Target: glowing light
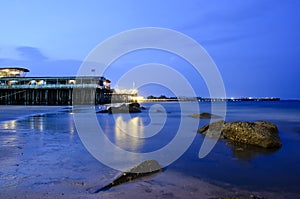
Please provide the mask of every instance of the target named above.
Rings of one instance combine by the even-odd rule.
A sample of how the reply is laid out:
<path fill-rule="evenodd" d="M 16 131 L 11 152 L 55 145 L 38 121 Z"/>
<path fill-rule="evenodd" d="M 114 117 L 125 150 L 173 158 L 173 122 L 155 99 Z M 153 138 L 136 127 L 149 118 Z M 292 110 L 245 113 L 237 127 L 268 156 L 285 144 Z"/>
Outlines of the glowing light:
<path fill-rule="evenodd" d="M 42 80 L 41 80 L 36 84 L 39 85 L 45 85 L 46 83 L 46 81 Z"/>
<path fill-rule="evenodd" d="M 68 84 L 75 84 L 76 82 L 76 80 L 70 80 L 69 79 Z"/>
<path fill-rule="evenodd" d="M 131 100 L 139 102 L 140 101 L 142 101 L 146 99 L 142 96 L 131 96 Z"/>
<path fill-rule="evenodd" d="M 137 94 L 138 92 L 138 90 L 136 89 L 123 89 L 115 88 L 114 91 L 114 93 L 119 94 Z"/>

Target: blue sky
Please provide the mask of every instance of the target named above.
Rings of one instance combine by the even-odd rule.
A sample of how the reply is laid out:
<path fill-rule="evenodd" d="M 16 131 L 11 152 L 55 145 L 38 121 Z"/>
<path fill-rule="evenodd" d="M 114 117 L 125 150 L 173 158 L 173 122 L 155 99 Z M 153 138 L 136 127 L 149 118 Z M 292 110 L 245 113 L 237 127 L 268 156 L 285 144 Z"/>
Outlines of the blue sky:
<path fill-rule="evenodd" d="M 1 26 L 0 39 L 0 66 L 23 66 L 31 69 L 30 76 L 58 76 L 75 75 L 85 57 L 100 43 L 109 37 L 125 30 L 150 26 L 169 28 L 183 33 L 194 39 L 205 48 L 216 64 L 223 78 L 227 95 L 229 97 L 251 96 L 255 97 L 274 96 L 284 98 L 300 98 L 300 88 L 299 84 L 300 64 L 299 58 L 300 52 L 300 1 L 294 0 L 216 0 L 204 1 L 200 0 L 178 1 L 171 0 L 135 1 L 67 1 L 10 0 L 12 1 L 0 1 L 0 22 Z M 135 63 L 128 58 L 118 60 L 105 75 L 115 83 L 121 74 L 134 65 L 153 61 L 160 61 L 166 64 L 172 55 L 145 52 L 141 58 Z M 184 70 L 199 96 L 207 96 L 202 80 L 193 75 L 191 70 Z M 152 94 L 156 95 L 160 93 L 146 85 L 142 94 Z M 179 70 L 185 63 L 180 59 L 176 62 L 172 61 L 172 66 Z M 135 57 L 142 55 L 138 53 Z M 153 58 L 154 54 L 158 58 Z"/>

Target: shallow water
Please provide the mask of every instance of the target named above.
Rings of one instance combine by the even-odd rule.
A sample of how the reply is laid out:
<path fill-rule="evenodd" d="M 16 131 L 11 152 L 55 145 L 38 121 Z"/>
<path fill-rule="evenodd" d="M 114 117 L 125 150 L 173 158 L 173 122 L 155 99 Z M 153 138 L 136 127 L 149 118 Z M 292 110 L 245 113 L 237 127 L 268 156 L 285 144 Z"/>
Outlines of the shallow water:
<path fill-rule="evenodd" d="M 298 148 L 300 144 L 300 102 L 233 102 L 227 104 L 227 110 L 226 121 L 234 121 L 238 120 L 249 121 L 265 120 L 275 123 L 278 127 L 280 136 L 283 146 L 277 150 L 265 150 L 251 146 L 241 152 L 240 147 L 230 145 L 220 139 L 209 155 L 202 159 L 198 159 L 198 153 L 204 136 L 195 133 L 197 128 L 209 122 L 209 120 L 201 120 L 198 127 L 193 131 L 185 132 L 196 136 L 188 150 L 176 161 L 166 168 L 166 172 L 176 172 L 181 174 L 181 178 L 187 178 L 194 177 L 200 179 L 204 179 L 219 185 L 233 185 L 249 190 L 266 190 L 283 192 L 293 192 L 299 194 L 300 183 L 298 178 L 300 174 L 300 152 Z M 104 181 L 114 176 L 117 172 L 100 163 L 83 147 L 76 130 L 74 123 L 72 110 L 67 108 L 61 108 L 55 111 L 44 108 L 43 110 L 30 112 L 29 117 L 23 117 L 17 120 L 12 120 L 11 109 L 7 109 L 8 120 L 0 122 L 0 187 L 9 190 L 24 186 L 24 189 L 28 189 L 32 186 L 37 187 L 43 187 L 51 185 L 71 184 L 79 187 L 79 192 L 84 191 L 82 183 L 92 186 L 95 181 Z M 111 142 L 128 151 L 140 153 L 155 151 L 172 141 L 179 127 L 181 117 L 185 117 L 195 112 L 192 106 L 181 113 L 179 103 L 161 103 L 153 108 L 154 103 L 147 103 L 143 104 L 147 109 L 138 114 L 131 114 L 129 118 L 121 114 L 112 115 L 106 114 L 97 114 L 99 124 Z M 164 125 L 153 137 L 144 139 L 146 126 L 151 124 L 159 126 Z M 210 112 L 210 103 L 200 103 L 200 111 Z M 5 110 L 2 106 L 1 114 L 5 115 Z M 125 130 L 130 131 L 131 135 L 126 134 Z M 192 121 L 197 119 L 188 118 Z"/>
<path fill-rule="evenodd" d="M 227 109 L 226 121 L 253 121 L 264 120 L 275 123 L 278 127 L 280 136 L 283 146 L 277 150 L 259 148 L 250 146 L 243 150 L 240 148 L 245 148 L 228 144 L 226 141 L 220 139 L 209 155 L 202 159 L 198 159 L 198 152 L 203 141 L 203 135 L 196 135 L 195 140 L 187 151 L 174 163 L 166 169 L 175 170 L 185 174 L 202 178 L 212 181 L 232 184 L 253 190 L 276 190 L 297 192 L 300 185 L 299 179 L 300 173 L 300 151 L 297 149 L 300 144 L 300 102 L 295 102 L 274 102 L 228 102 Z M 140 114 L 132 114 L 130 119 L 124 119 L 122 115 L 98 115 L 101 127 L 106 130 L 105 132 L 112 142 L 124 149 L 136 152 L 147 152 L 157 150 L 170 142 L 174 137 L 174 132 L 178 132 L 177 131 L 181 116 L 185 117 L 189 114 L 194 113 L 192 108 L 181 114 L 178 103 L 161 103 L 167 113 L 167 120 L 163 128 L 154 136 L 149 139 L 141 139 L 132 137 L 126 134 L 117 128 L 109 128 L 112 126 L 123 128 L 131 122 L 137 122 L 136 129 L 130 129 L 136 133 L 141 133 L 142 129 L 151 122 L 147 111 Z M 200 103 L 200 112 L 210 112 L 210 103 Z M 209 122 L 209 120 L 201 119 L 199 127 Z M 155 104 L 147 103 L 143 105 L 149 108 Z M 159 116 L 160 112 L 155 113 Z"/>
<path fill-rule="evenodd" d="M 204 165 L 208 174 L 204 174 L 208 178 L 214 178 L 222 181 L 249 187 L 254 189 L 290 191 L 297 191 L 300 186 L 298 177 L 300 176 L 300 153 L 297 149 L 300 143 L 300 135 L 299 131 L 300 123 L 300 102 L 283 102 L 250 102 L 228 103 L 226 121 L 235 121 L 239 120 L 246 121 L 253 121 L 264 120 L 275 123 L 279 130 L 279 134 L 283 146 L 277 150 L 264 150 L 257 148 L 241 151 L 236 150 L 236 147 L 229 147 L 225 146 L 225 142 L 219 142 L 210 155 L 209 160 L 215 161 L 214 166 L 208 167 Z"/>

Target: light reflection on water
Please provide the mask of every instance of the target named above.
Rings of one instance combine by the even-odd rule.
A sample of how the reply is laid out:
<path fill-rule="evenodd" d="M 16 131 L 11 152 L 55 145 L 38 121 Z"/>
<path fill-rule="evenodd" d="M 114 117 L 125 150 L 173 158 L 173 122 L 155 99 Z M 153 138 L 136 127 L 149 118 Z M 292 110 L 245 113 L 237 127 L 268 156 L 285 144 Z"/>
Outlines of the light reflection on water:
<path fill-rule="evenodd" d="M 18 186 L 26 186 L 31 187 L 37 184 L 51 183 L 52 180 L 59 182 L 63 179 L 68 178 L 83 178 L 87 176 L 86 168 L 90 163 L 92 168 L 97 169 L 98 162 L 89 156 L 79 140 L 75 129 L 72 115 L 67 112 L 57 112 L 59 113 L 43 114 L 33 116 L 25 117 L 19 120 L 5 121 L 0 123 L 0 190 L 10 188 L 13 190 L 18 190 Z"/>
<path fill-rule="evenodd" d="M 116 145 L 126 149 L 128 149 L 132 151 L 135 151 L 140 148 L 143 144 L 143 139 L 138 139 L 139 137 L 143 137 L 144 131 L 144 125 L 142 119 L 139 117 L 134 117 L 128 121 L 124 121 L 122 116 L 121 115 L 116 118 L 115 124 L 115 128 L 114 126 L 115 132 L 114 137 Z"/>
<path fill-rule="evenodd" d="M 300 134 L 296 132 L 300 129 L 300 103 L 273 102 L 255 103 L 229 103 L 226 120 L 231 121 L 242 120 L 246 121 L 257 120 L 266 120 L 275 123 L 278 127 L 283 146 L 277 151 L 264 150 L 250 147 L 246 149 L 242 147 L 230 145 L 226 145 L 226 141 L 219 141 L 211 153 L 205 159 L 199 159 L 197 155 L 203 140 L 202 135 L 197 135 L 195 140 L 189 150 L 176 162 L 168 168 L 190 175 L 201 178 L 205 178 L 240 185 L 250 186 L 263 189 L 270 187 L 283 187 L 287 190 L 299 186 L 298 177 L 300 173 L 299 165 L 300 161 L 300 153 L 298 149 L 300 142 Z M 1 149 L 8 147 L 13 146 L 16 151 L 15 158 L 7 157 L 12 154 L 2 156 L 2 161 L 10 161 L 10 164 L 17 164 L 19 155 L 16 147 L 21 145 L 25 139 L 30 139 L 32 144 L 37 143 L 36 138 L 43 137 L 43 145 L 39 145 L 43 150 L 47 151 L 46 147 L 51 147 L 56 150 L 62 149 L 66 141 L 61 139 L 69 139 L 70 145 L 83 148 L 79 143 L 70 142 L 78 139 L 71 112 L 60 113 L 39 115 L 19 120 L 13 120 L 0 123 L 0 129 Z M 129 151 L 144 152 L 153 151 L 162 147 L 168 143 L 173 137 L 177 127 L 181 114 L 176 103 L 162 103 L 168 113 L 167 118 L 167 123 L 160 133 L 148 139 L 142 139 L 137 137 L 145 137 L 147 125 L 151 122 L 147 109 L 139 114 L 134 114 L 128 119 L 121 115 L 97 114 L 101 128 L 115 144 L 124 149 Z M 210 103 L 201 103 L 201 112 L 210 112 Z M 210 120 L 200 120 L 202 126 Z M 184 114 L 186 115 L 194 113 L 192 107 L 189 113 Z M 148 107 L 152 104 L 145 104 L 144 106 Z M 68 136 L 58 137 L 64 134 Z"/>
<path fill-rule="evenodd" d="M 56 114 L 50 113 L 52 114 L 41 114 L 33 116 L 29 116 L 29 117 L 18 120 L 14 120 L 4 121 L 0 123 L 0 133 L 3 132 L 11 133 L 16 135 L 17 132 L 32 133 L 41 133 L 56 132 L 54 133 L 66 132 L 70 134 L 70 139 L 76 131 L 72 115 L 69 113 L 54 113 Z"/>
<path fill-rule="evenodd" d="M 44 117 L 44 115 L 40 115 L 36 116 L 33 116 L 29 118 L 29 125 L 30 125 L 29 129 L 34 130 L 38 130 L 36 131 L 43 132 L 44 130 L 44 128 L 47 123 L 48 122 L 44 120 L 45 115 Z"/>
<path fill-rule="evenodd" d="M 7 121 L 0 123 L 0 129 L 8 130 L 8 131 L 12 132 L 16 132 L 16 126 L 17 120 L 9 120 L 11 121 Z"/>

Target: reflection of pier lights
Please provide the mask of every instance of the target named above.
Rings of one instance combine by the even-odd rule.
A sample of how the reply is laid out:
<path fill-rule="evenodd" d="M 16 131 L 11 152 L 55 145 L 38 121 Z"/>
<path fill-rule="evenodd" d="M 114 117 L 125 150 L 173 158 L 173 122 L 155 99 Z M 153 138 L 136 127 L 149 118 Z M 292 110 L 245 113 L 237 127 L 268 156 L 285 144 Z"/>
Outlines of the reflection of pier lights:
<path fill-rule="evenodd" d="M 141 145 L 142 145 L 144 140 L 143 139 L 139 139 L 140 137 L 144 137 L 144 126 L 143 122 L 140 117 L 135 117 L 127 121 L 123 120 L 122 116 L 118 116 L 115 121 L 115 134 L 114 140 L 116 145 L 122 148 L 129 149 L 133 151 L 134 151 L 138 150 Z"/>

